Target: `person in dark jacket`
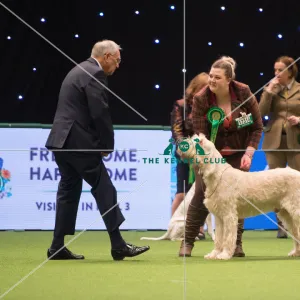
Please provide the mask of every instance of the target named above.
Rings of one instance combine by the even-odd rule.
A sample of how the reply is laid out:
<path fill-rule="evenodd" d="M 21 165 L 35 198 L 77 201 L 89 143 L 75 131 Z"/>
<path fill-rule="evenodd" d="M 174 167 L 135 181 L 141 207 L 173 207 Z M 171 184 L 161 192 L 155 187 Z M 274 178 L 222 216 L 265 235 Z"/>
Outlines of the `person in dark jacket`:
<path fill-rule="evenodd" d="M 58 166 L 61 177 L 58 188 L 57 197 L 57 207 L 53 242 L 47 253 L 48 259 L 84 259 L 84 255 L 77 255 L 73 253 L 64 246 L 64 235 L 74 235 L 78 206 L 82 190 L 83 179 L 92 187 L 91 192 L 96 201 L 111 240 L 111 254 L 114 260 L 121 260 L 127 257 L 132 257 L 149 250 L 149 246 L 139 247 L 126 243 L 122 238 L 119 227 L 125 220 L 117 203 L 117 191 L 112 183 L 102 159 L 114 150 L 114 134 L 109 107 L 107 83 L 107 76 L 112 75 L 121 63 L 120 46 L 108 39 L 95 44 L 92 50 L 91 57 L 73 68 L 66 76 L 61 87 L 58 104 L 52 128 L 45 146 L 54 152 L 55 160 Z"/>

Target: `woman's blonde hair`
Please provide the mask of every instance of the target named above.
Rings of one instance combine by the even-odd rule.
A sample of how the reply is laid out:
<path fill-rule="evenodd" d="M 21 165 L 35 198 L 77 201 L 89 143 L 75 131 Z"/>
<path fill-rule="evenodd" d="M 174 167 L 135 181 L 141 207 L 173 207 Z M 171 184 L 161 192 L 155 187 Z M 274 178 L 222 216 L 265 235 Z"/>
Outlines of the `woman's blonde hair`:
<path fill-rule="evenodd" d="M 209 75 L 205 72 L 203 72 L 199 74 L 192 79 L 186 89 L 186 101 L 190 104 L 195 94 L 208 84 L 208 79 Z"/>
<path fill-rule="evenodd" d="M 236 63 L 234 59 L 230 57 L 226 56 L 224 56 L 222 57 L 213 63 L 212 68 L 219 68 L 224 70 L 225 72 L 225 76 L 230 79 L 234 80 L 235 79 L 235 75 Z"/>

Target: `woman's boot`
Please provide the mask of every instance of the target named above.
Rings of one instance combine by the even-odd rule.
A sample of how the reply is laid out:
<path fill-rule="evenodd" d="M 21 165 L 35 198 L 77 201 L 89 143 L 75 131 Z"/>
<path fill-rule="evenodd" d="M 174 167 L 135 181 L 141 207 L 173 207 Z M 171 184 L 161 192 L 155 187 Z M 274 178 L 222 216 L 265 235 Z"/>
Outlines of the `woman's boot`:
<path fill-rule="evenodd" d="M 180 247 L 179 256 L 181 257 L 183 256 L 190 257 L 191 255 L 192 250 L 194 246 L 195 239 L 199 233 L 199 228 L 204 225 L 208 212 L 207 208 L 206 208 L 203 203 L 201 208 L 193 206 L 192 203 L 189 206 L 187 214 L 185 230 L 185 241 L 183 240 Z"/>
<path fill-rule="evenodd" d="M 191 253 L 194 246 L 195 239 L 199 233 L 199 228 L 204 225 L 206 219 L 209 212 L 204 204 L 204 200 L 205 186 L 202 178 L 200 174 L 200 176 L 196 176 L 195 187 L 195 192 L 193 197 L 189 205 L 187 213 L 185 229 L 185 240 L 183 240 L 180 247 L 179 256 L 187 256 L 187 257 L 191 256 Z M 195 172 L 196 175 L 198 173 L 198 169 L 196 167 Z"/>

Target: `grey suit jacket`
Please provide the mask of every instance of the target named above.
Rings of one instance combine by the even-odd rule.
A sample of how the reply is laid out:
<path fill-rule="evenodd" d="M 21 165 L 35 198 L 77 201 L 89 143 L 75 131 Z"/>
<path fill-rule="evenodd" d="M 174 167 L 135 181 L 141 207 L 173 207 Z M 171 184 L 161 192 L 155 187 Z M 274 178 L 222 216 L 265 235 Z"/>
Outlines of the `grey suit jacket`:
<path fill-rule="evenodd" d="M 79 149 L 114 149 L 114 133 L 108 105 L 108 91 L 100 84 L 88 74 L 84 70 L 92 75 L 103 84 L 107 87 L 107 79 L 102 69 L 93 58 L 90 58 L 80 64 L 83 69 L 76 65 L 66 76 L 62 84 L 59 95 L 59 99 L 52 128 L 45 146 L 49 149 L 54 148 Z"/>
<path fill-rule="evenodd" d="M 287 145 L 289 149 L 300 149 L 300 129 L 299 125 L 291 126 L 287 120 L 286 121 L 287 117 L 294 115 L 295 116 L 300 117 L 300 84 L 295 80 L 287 98 L 285 98 L 281 89 L 277 90 L 274 86 L 274 92 L 270 93 L 265 89 L 260 99 L 259 108 L 262 116 L 268 115 L 269 119 L 267 125 L 264 129 L 265 134 L 263 144 L 263 149 L 277 149 L 280 145 L 282 133 L 282 128 L 285 121 L 286 124 Z"/>

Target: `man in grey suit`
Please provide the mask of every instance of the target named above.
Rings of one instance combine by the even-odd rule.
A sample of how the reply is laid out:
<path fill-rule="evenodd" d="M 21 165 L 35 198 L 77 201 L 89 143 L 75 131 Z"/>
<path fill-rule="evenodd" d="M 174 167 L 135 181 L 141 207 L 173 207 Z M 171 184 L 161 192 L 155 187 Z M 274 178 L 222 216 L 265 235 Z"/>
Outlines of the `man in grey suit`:
<path fill-rule="evenodd" d="M 114 42 L 109 40 L 105 40 L 95 44 L 92 50 L 91 57 L 75 67 L 68 73 L 62 84 L 57 108 L 52 128 L 45 146 L 54 152 L 55 159 L 60 171 L 61 179 L 58 186 L 56 216 L 53 243 L 46 253 L 49 259 L 84 259 L 83 255 L 74 254 L 64 246 L 64 235 L 74 235 L 78 206 L 82 190 L 83 179 L 92 187 L 91 192 L 95 199 L 101 215 L 105 214 L 103 219 L 111 240 L 111 254 L 114 260 L 121 260 L 127 257 L 132 257 L 149 250 L 149 246 L 139 247 L 126 243 L 120 234 L 119 227 L 125 220 L 117 203 L 117 192 L 111 181 L 102 159 L 114 150 L 114 132 L 109 110 L 108 99 L 109 93 L 106 88 L 108 75 L 112 75 L 119 66 L 121 59 L 120 53 L 121 47 Z"/>

